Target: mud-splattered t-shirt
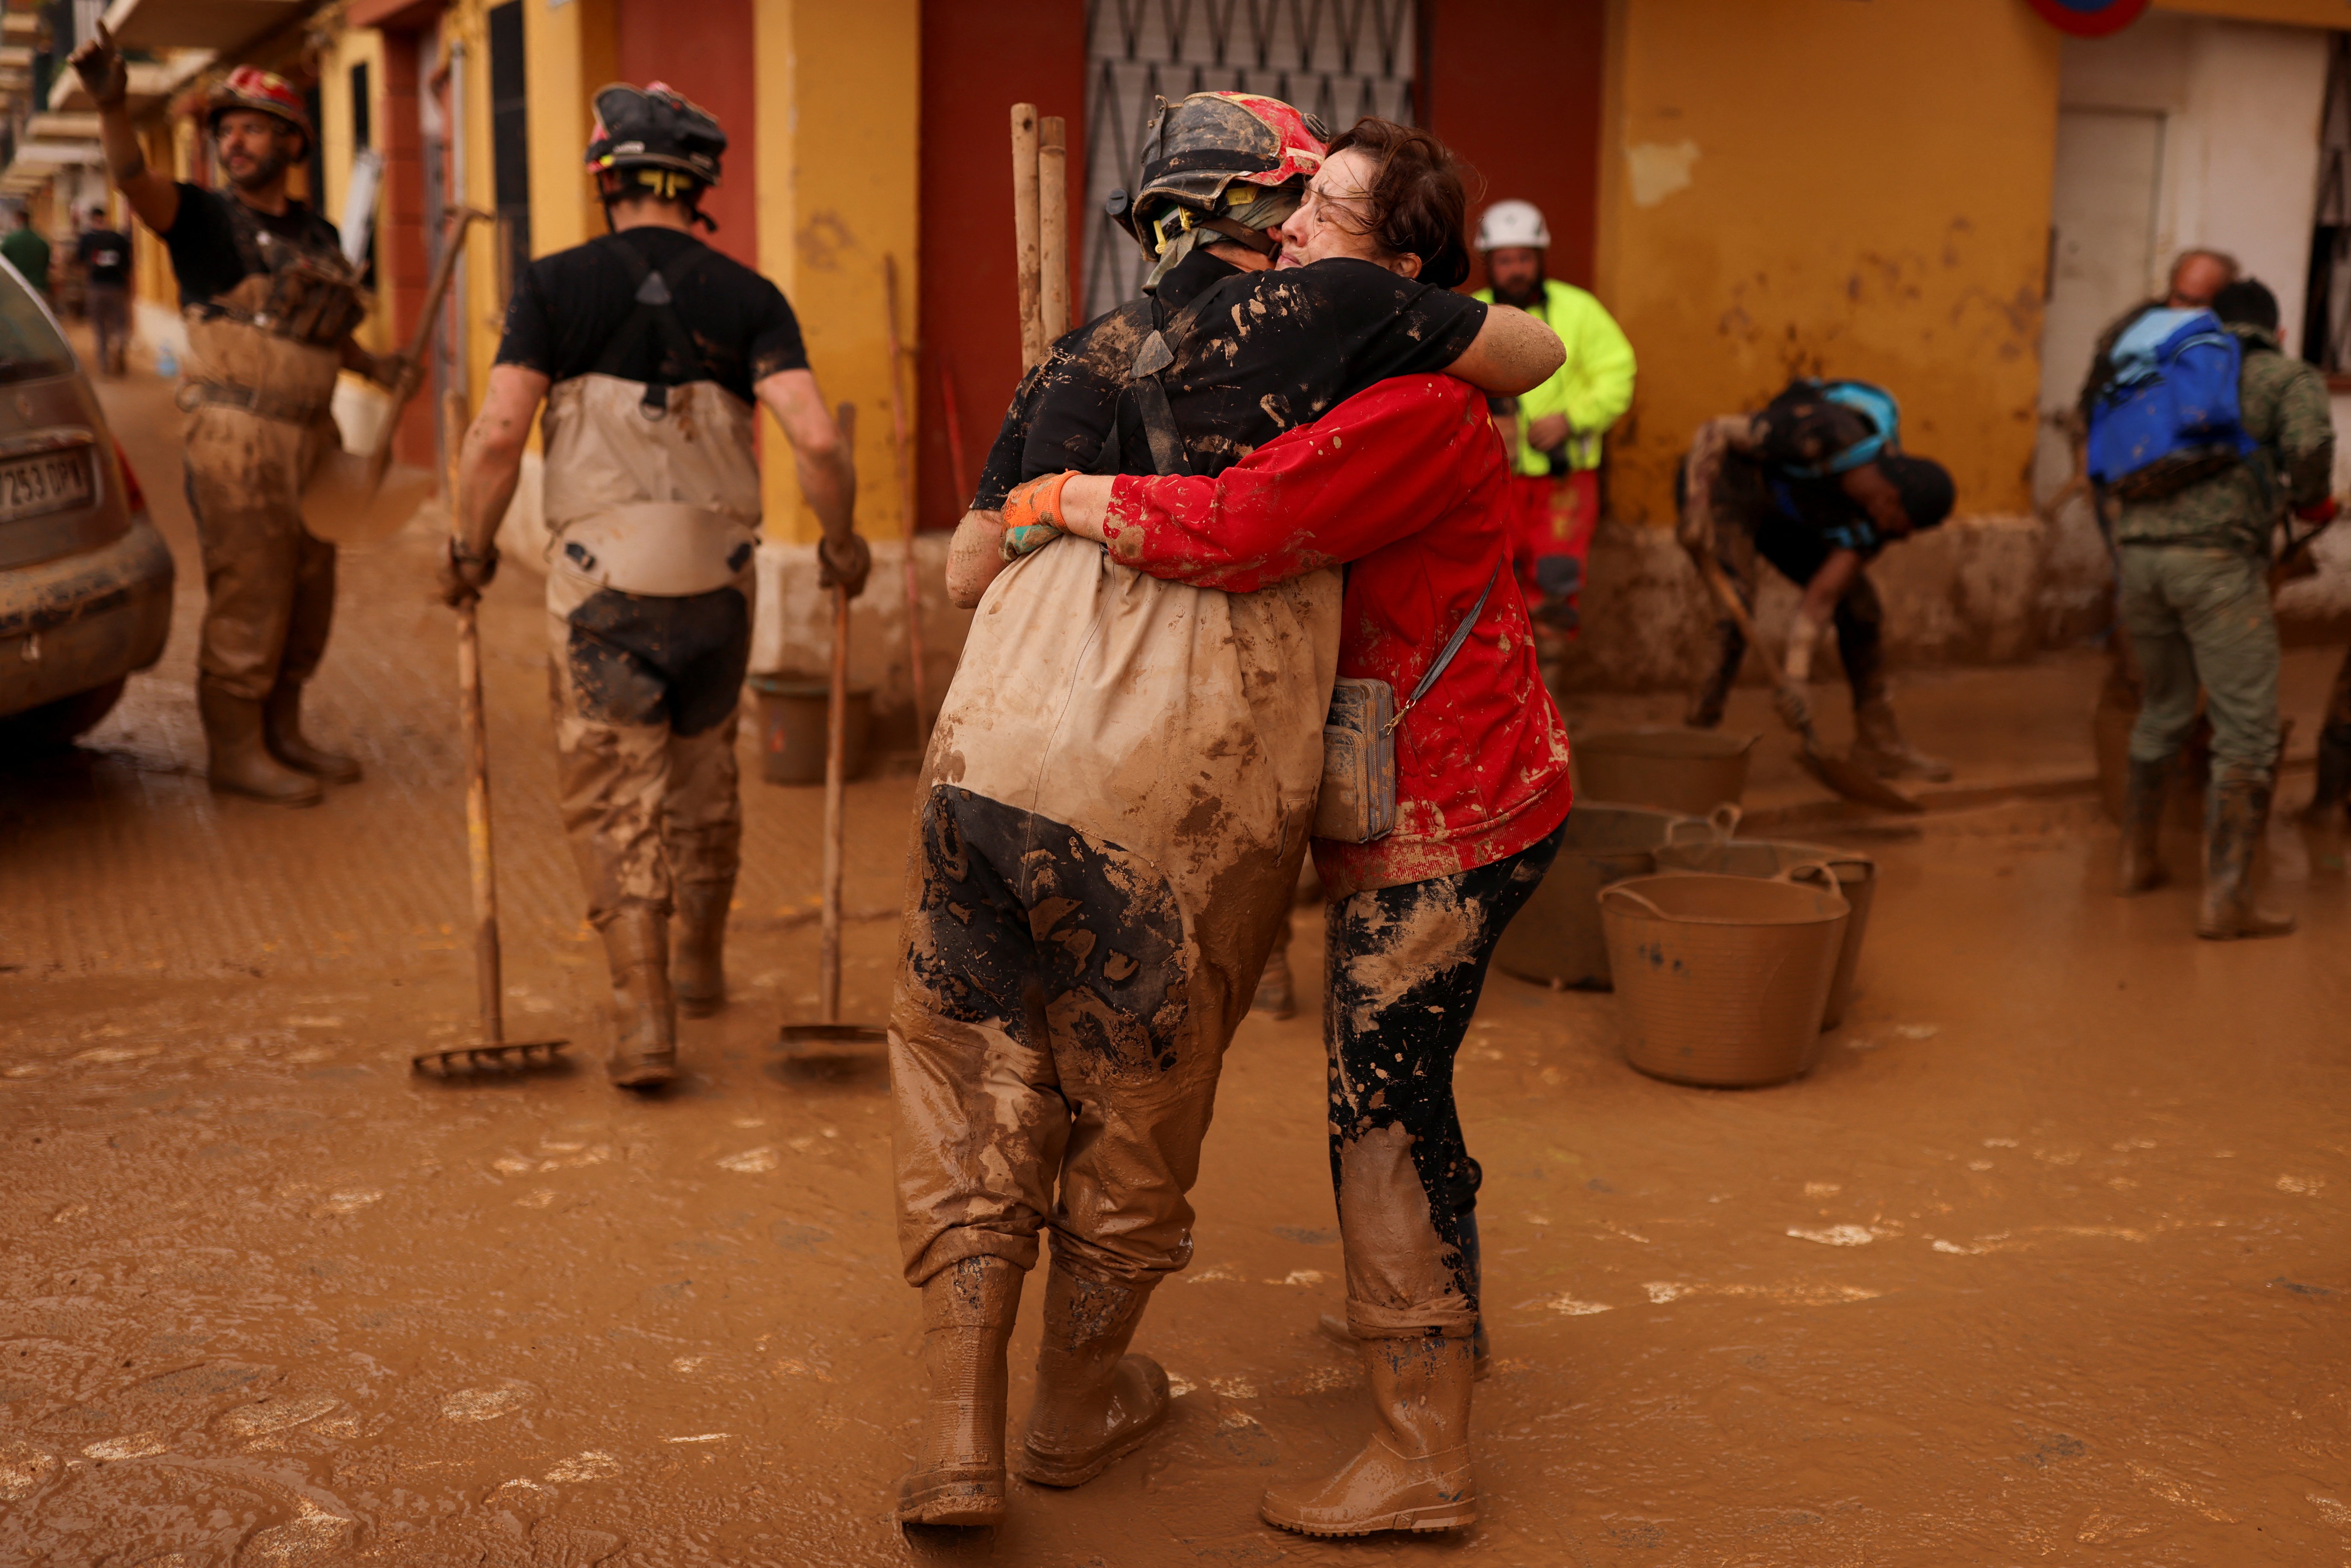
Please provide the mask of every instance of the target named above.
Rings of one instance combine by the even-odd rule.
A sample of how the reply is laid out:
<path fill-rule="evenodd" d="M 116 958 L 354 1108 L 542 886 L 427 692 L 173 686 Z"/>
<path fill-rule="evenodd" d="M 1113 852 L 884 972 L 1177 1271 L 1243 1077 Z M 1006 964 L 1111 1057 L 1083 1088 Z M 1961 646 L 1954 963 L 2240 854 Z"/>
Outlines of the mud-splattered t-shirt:
<path fill-rule="evenodd" d="M 172 225 L 161 235 L 172 261 L 183 308 L 203 307 L 235 288 L 247 277 L 266 269 L 266 263 L 237 243 L 239 218 L 249 220 L 259 231 L 308 251 L 335 251 L 340 247 L 337 228 L 306 204 L 289 199 L 284 214 L 270 214 L 246 205 L 241 213 L 233 206 L 237 197 L 183 182 L 176 184 L 179 200 Z"/>
<path fill-rule="evenodd" d="M 1131 301 L 1054 342 L 1047 361 L 1023 382 L 987 461 L 972 506 L 993 510 L 1020 481 L 1067 469 L 1134 474 L 1155 472 L 1144 427 L 1128 385 L 1137 350 L 1149 332 L 1190 309 L 1197 325 L 1172 343 L 1176 358 L 1160 376 L 1193 473 L 1212 476 L 1286 431 L 1309 423 L 1351 395 L 1387 377 L 1443 370 L 1465 351 L 1484 324 L 1487 305 L 1364 261 L 1338 257 L 1295 268 L 1248 273 L 1197 249 L 1163 278 L 1156 298 Z M 1110 462 L 1100 462 L 1115 415 L 1122 440 Z"/>
<path fill-rule="evenodd" d="M 691 259 L 695 269 L 674 294 L 675 310 L 704 361 L 700 368 L 665 364 L 663 334 L 649 329 L 616 373 L 623 380 L 672 385 L 707 378 L 749 402 L 758 382 L 779 371 L 808 368 L 809 362 L 797 319 L 781 291 L 767 278 L 684 232 L 658 226 L 639 226 L 540 258 L 523 274 L 510 304 L 496 361 L 535 369 L 558 382 L 590 372 L 635 312 L 637 284 L 625 264 L 607 248 L 625 244 L 666 277 L 678 279 Z"/>

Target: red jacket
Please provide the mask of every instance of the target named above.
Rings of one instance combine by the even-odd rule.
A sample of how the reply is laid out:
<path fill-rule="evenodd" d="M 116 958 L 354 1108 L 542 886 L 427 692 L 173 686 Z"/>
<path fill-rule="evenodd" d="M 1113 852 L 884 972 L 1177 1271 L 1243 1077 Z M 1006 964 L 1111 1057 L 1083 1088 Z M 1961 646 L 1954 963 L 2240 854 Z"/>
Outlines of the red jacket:
<path fill-rule="evenodd" d="M 1120 476 L 1104 527 L 1114 557 L 1152 576 L 1243 593 L 1335 563 L 1347 563 L 1338 674 L 1386 680 L 1400 706 L 1499 568 L 1483 612 L 1453 662 L 1396 730 L 1398 816 L 1394 832 L 1368 845 L 1315 841 L 1315 858 L 1331 897 L 1454 874 L 1499 861 L 1536 842 L 1562 822 L 1571 807 L 1567 728 L 1541 678 L 1524 599 L 1509 570 L 1510 503 L 1507 458 L 1479 392 L 1449 376 L 1390 378 L 1271 442 L 1217 476 Z"/>

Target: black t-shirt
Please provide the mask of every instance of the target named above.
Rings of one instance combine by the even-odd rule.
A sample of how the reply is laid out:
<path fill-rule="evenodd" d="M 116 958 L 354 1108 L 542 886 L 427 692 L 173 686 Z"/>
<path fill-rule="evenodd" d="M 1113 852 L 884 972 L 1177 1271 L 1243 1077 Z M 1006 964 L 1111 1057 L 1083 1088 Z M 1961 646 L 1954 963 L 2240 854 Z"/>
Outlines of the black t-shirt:
<path fill-rule="evenodd" d="M 1464 352 L 1484 324 L 1487 305 L 1363 261 L 1336 257 L 1302 267 L 1247 273 L 1197 248 L 1163 278 L 1155 298 L 1130 301 L 1055 342 L 1045 362 L 1023 381 L 988 457 L 972 507 L 994 510 L 1011 487 L 1029 478 L 1067 469 L 1144 475 L 1155 472 L 1142 416 L 1128 387 L 1137 350 L 1152 330 L 1191 310 L 1196 325 L 1171 338 L 1176 358 L 1160 375 L 1193 473 L 1214 476 L 1289 429 L 1311 423 L 1353 394 L 1392 376 L 1441 371 Z M 1114 416 L 1121 438 L 1118 453 L 1101 463 Z"/>
<path fill-rule="evenodd" d="M 648 225 L 608 235 L 538 260 L 525 272 L 509 308 L 496 361 L 526 366 L 559 382 L 594 371 L 637 310 L 638 281 L 613 246 L 627 246 L 673 285 L 674 310 L 700 354 L 701 366 L 680 366 L 666 356 L 664 334 L 651 321 L 624 361 L 607 371 L 625 380 L 665 386 L 711 379 L 749 402 L 758 382 L 779 371 L 807 368 L 809 362 L 797 319 L 781 291 L 767 278 L 682 231 Z"/>
<path fill-rule="evenodd" d="M 163 235 L 180 287 L 182 307 L 203 305 L 229 291 L 248 276 L 266 269 L 237 246 L 232 204 L 237 198 L 183 182 L 178 183 L 179 204 L 172 225 Z M 324 251 L 340 248 L 337 228 L 303 203 L 289 201 L 285 214 L 274 215 L 248 207 L 245 210 L 259 228 L 304 249 Z"/>
<path fill-rule="evenodd" d="M 130 277 L 131 248 L 128 235 L 109 229 L 92 229 L 81 234 L 77 245 L 77 256 L 86 269 L 88 281 L 92 285 L 126 286 Z"/>

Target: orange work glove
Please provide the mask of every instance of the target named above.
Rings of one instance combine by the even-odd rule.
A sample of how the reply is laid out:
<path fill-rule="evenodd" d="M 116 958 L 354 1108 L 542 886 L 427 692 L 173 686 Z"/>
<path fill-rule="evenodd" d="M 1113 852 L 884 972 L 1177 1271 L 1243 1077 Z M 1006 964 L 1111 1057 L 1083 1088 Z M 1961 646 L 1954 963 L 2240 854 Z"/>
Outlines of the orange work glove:
<path fill-rule="evenodd" d="M 1027 481 L 1008 493 L 1000 512 L 1006 526 L 1000 551 L 1006 560 L 1018 560 L 1061 536 L 1061 507 L 1062 490 L 1075 471 L 1065 471 Z"/>

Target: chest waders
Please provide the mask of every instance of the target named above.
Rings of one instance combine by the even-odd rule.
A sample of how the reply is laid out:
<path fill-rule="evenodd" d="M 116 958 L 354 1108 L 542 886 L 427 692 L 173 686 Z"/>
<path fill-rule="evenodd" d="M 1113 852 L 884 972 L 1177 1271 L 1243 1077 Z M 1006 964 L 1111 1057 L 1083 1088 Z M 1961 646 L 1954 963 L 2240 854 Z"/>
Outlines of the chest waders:
<path fill-rule="evenodd" d="M 337 552 L 302 528 L 298 496 L 311 465 L 338 442 L 329 409 L 345 340 L 364 312 L 354 277 L 326 225 L 312 216 L 295 238 L 266 228 L 255 210 L 233 197 L 226 201 L 232 237 L 247 274 L 233 289 L 184 311 L 191 361 L 178 398 L 189 415 L 185 434 L 186 488 L 202 543 L 208 596 L 199 647 L 199 703 L 211 750 L 210 775 L 214 787 L 284 804 L 310 805 L 322 798 L 318 781 L 353 782 L 360 774 L 356 762 L 310 747 L 300 729 L 301 688 L 320 662 L 332 617 Z"/>
<path fill-rule="evenodd" d="M 619 235 L 593 241 L 634 278 L 636 308 L 590 371 L 551 387 L 543 420 L 546 519 L 551 535 L 547 594 L 561 814 L 587 891 L 589 920 L 604 935 L 617 1023 L 607 1071 L 616 1083 L 643 1087 L 675 1075 L 675 1011 L 712 1012 L 724 1001 L 723 933 L 739 864 L 741 816 L 735 742 L 740 689 L 747 670 L 762 503 L 751 405 L 716 382 L 674 304 L 709 253 L 700 247 L 659 270 Z M 625 379 L 649 339 L 657 346 L 656 381 Z M 667 923 L 678 917 L 674 975 Z"/>

